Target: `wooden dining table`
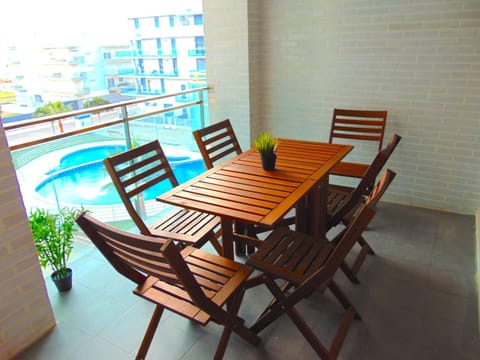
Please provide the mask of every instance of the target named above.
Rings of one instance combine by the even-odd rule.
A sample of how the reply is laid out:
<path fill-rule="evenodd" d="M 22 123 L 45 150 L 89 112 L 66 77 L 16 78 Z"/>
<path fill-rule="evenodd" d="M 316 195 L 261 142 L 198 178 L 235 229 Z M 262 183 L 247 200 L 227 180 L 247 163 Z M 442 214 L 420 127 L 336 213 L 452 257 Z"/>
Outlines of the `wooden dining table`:
<path fill-rule="evenodd" d="M 234 239 L 233 228 L 234 221 L 267 226 L 273 226 L 288 212 L 295 207 L 296 221 L 296 230 L 315 235 L 324 235 L 328 193 L 327 189 L 329 172 L 338 163 L 354 148 L 349 145 L 335 144 L 280 138 L 276 150 L 277 157 L 275 171 L 263 171 L 259 152 L 253 148 L 201 174 L 189 181 L 157 197 L 157 200 L 169 204 L 217 215 L 221 218 L 222 230 L 223 256 L 234 259 L 233 244 Z"/>

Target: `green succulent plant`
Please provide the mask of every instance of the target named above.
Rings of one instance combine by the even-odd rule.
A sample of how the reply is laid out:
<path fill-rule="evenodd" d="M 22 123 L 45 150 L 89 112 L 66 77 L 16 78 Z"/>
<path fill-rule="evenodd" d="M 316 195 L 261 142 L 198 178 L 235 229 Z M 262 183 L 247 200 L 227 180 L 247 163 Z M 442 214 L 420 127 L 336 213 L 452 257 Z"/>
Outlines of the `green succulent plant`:
<path fill-rule="evenodd" d="M 258 150 L 260 154 L 270 153 L 274 152 L 275 149 L 278 143 L 278 139 L 270 134 L 265 132 L 262 132 L 253 142 L 254 147 Z"/>

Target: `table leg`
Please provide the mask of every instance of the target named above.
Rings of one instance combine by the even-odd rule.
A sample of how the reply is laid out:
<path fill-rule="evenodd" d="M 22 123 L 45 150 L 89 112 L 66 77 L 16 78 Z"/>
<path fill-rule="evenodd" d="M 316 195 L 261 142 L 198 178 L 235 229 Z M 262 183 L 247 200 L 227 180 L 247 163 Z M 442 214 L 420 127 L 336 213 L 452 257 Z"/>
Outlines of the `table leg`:
<path fill-rule="evenodd" d="M 223 256 L 230 259 L 234 260 L 233 243 L 233 223 L 231 218 L 222 217 L 221 221 L 222 227 L 222 238 L 223 252 Z"/>
<path fill-rule="evenodd" d="M 311 226 L 310 233 L 314 236 L 323 238 L 326 234 L 327 229 L 326 228 L 327 211 L 328 201 L 328 185 L 329 179 L 328 174 L 319 180 L 317 185 L 314 189 L 312 198 L 312 208 L 311 214 L 312 218 L 310 224 Z"/>
<path fill-rule="evenodd" d="M 320 179 L 310 192 L 302 198 L 303 199 L 296 204 L 296 219 L 295 228 L 296 230 L 322 239 L 326 233 L 326 222 L 328 199 L 328 175 L 327 175 Z"/>
<path fill-rule="evenodd" d="M 300 232 L 307 233 L 308 233 L 308 224 L 309 222 L 308 217 L 310 216 L 307 209 L 308 199 L 308 195 L 306 195 L 296 204 L 295 209 L 295 230 Z"/>

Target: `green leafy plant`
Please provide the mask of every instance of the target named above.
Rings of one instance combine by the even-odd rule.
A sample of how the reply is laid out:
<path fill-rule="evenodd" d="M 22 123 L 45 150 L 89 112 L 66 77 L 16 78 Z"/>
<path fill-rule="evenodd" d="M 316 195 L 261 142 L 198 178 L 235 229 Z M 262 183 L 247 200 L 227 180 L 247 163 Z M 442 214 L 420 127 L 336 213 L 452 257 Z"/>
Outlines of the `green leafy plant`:
<path fill-rule="evenodd" d="M 52 213 L 45 209 L 37 208 L 29 213 L 29 223 L 41 265 L 44 269 L 49 266 L 58 277 L 67 276 L 67 262 L 70 256 L 73 246 L 72 241 L 75 233 L 78 229 L 75 222 L 76 216 L 84 209 L 73 209 L 64 207 L 57 213 Z"/>
<path fill-rule="evenodd" d="M 273 153 L 278 143 L 278 139 L 270 134 L 265 132 L 259 135 L 253 142 L 254 147 L 258 150 L 260 154 Z"/>

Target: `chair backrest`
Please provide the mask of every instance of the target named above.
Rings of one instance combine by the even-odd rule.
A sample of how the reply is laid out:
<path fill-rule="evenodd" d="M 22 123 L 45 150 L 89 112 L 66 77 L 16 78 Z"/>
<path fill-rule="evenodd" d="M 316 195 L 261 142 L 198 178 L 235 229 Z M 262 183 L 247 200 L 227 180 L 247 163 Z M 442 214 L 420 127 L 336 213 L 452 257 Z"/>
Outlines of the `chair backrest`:
<path fill-rule="evenodd" d="M 168 190 L 178 185 L 178 182 L 174 174 L 165 154 L 158 141 L 156 140 L 105 159 L 104 164 L 129 214 L 143 235 L 152 235 L 143 218 L 145 210 L 142 195 L 145 191 L 160 183 L 164 183 L 167 187 L 162 190 Z"/>
<path fill-rule="evenodd" d="M 101 222 L 84 211 L 77 217 L 76 222 L 107 260 L 118 272 L 137 284 L 141 285 L 147 280 L 148 276 L 152 276 L 167 283 L 177 286 L 186 291 L 197 305 L 203 308 L 205 304 L 213 303 L 206 297 L 199 284 L 188 267 L 179 250 L 173 241 L 169 239 L 130 233 Z"/>
<path fill-rule="evenodd" d="M 400 141 L 402 137 L 397 134 L 394 134 L 389 141 L 386 147 L 379 152 L 376 156 L 367 170 L 364 176 L 354 190 L 352 196 L 358 199 L 364 194 L 369 186 L 374 183 L 378 175 L 387 162 Z"/>
<path fill-rule="evenodd" d="M 334 108 L 329 138 L 329 142 L 332 143 L 335 138 L 339 138 L 366 141 L 377 142 L 379 152 L 382 148 L 383 140 L 387 115 L 387 111 L 385 110 L 378 111 L 366 110 L 360 110 L 340 109 Z"/>
<path fill-rule="evenodd" d="M 118 272 L 137 284 L 142 284 L 150 274 L 168 282 L 179 282 L 175 273 L 168 263 L 161 250 L 166 244 L 173 243 L 169 239 L 130 233 L 101 222 L 86 212 L 82 212 L 77 218 L 76 221 L 79 226 L 109 262 Z"/>
<path fill-rule="evenodd" d="M 383 174 L 380 179 L 372 190 L 365 201 L 365 205 L 370 207 L 375 208 L 381 198 L 395 177 L 396 173 L 388 168 Z"/>
<path fill-rule="evenodd" d="M 194 137 L 206 165 L 208 169 L 214 167 L 216 162 L 230 156 L 235 156 L 241 154 L 242 151 L 229 119 L 219 122 L 193 132 Z"/>
<path fill-rule="evenodd" d="M 359 183 L 353 190 L 349 198 L 342 207 L 337 210 L 330 218 L 328 221 L 328 229 L 340 223 L 351 211 L 353 211 L 362 200 L 363 194 L 366 193 L 369 186 L 374 183 L 378 175 L 394 151 L 401 139 L 401 136 L 394 134 L 385 148 L 378 152 L 371 164 L 368 168 L 364 176 Z"/>

